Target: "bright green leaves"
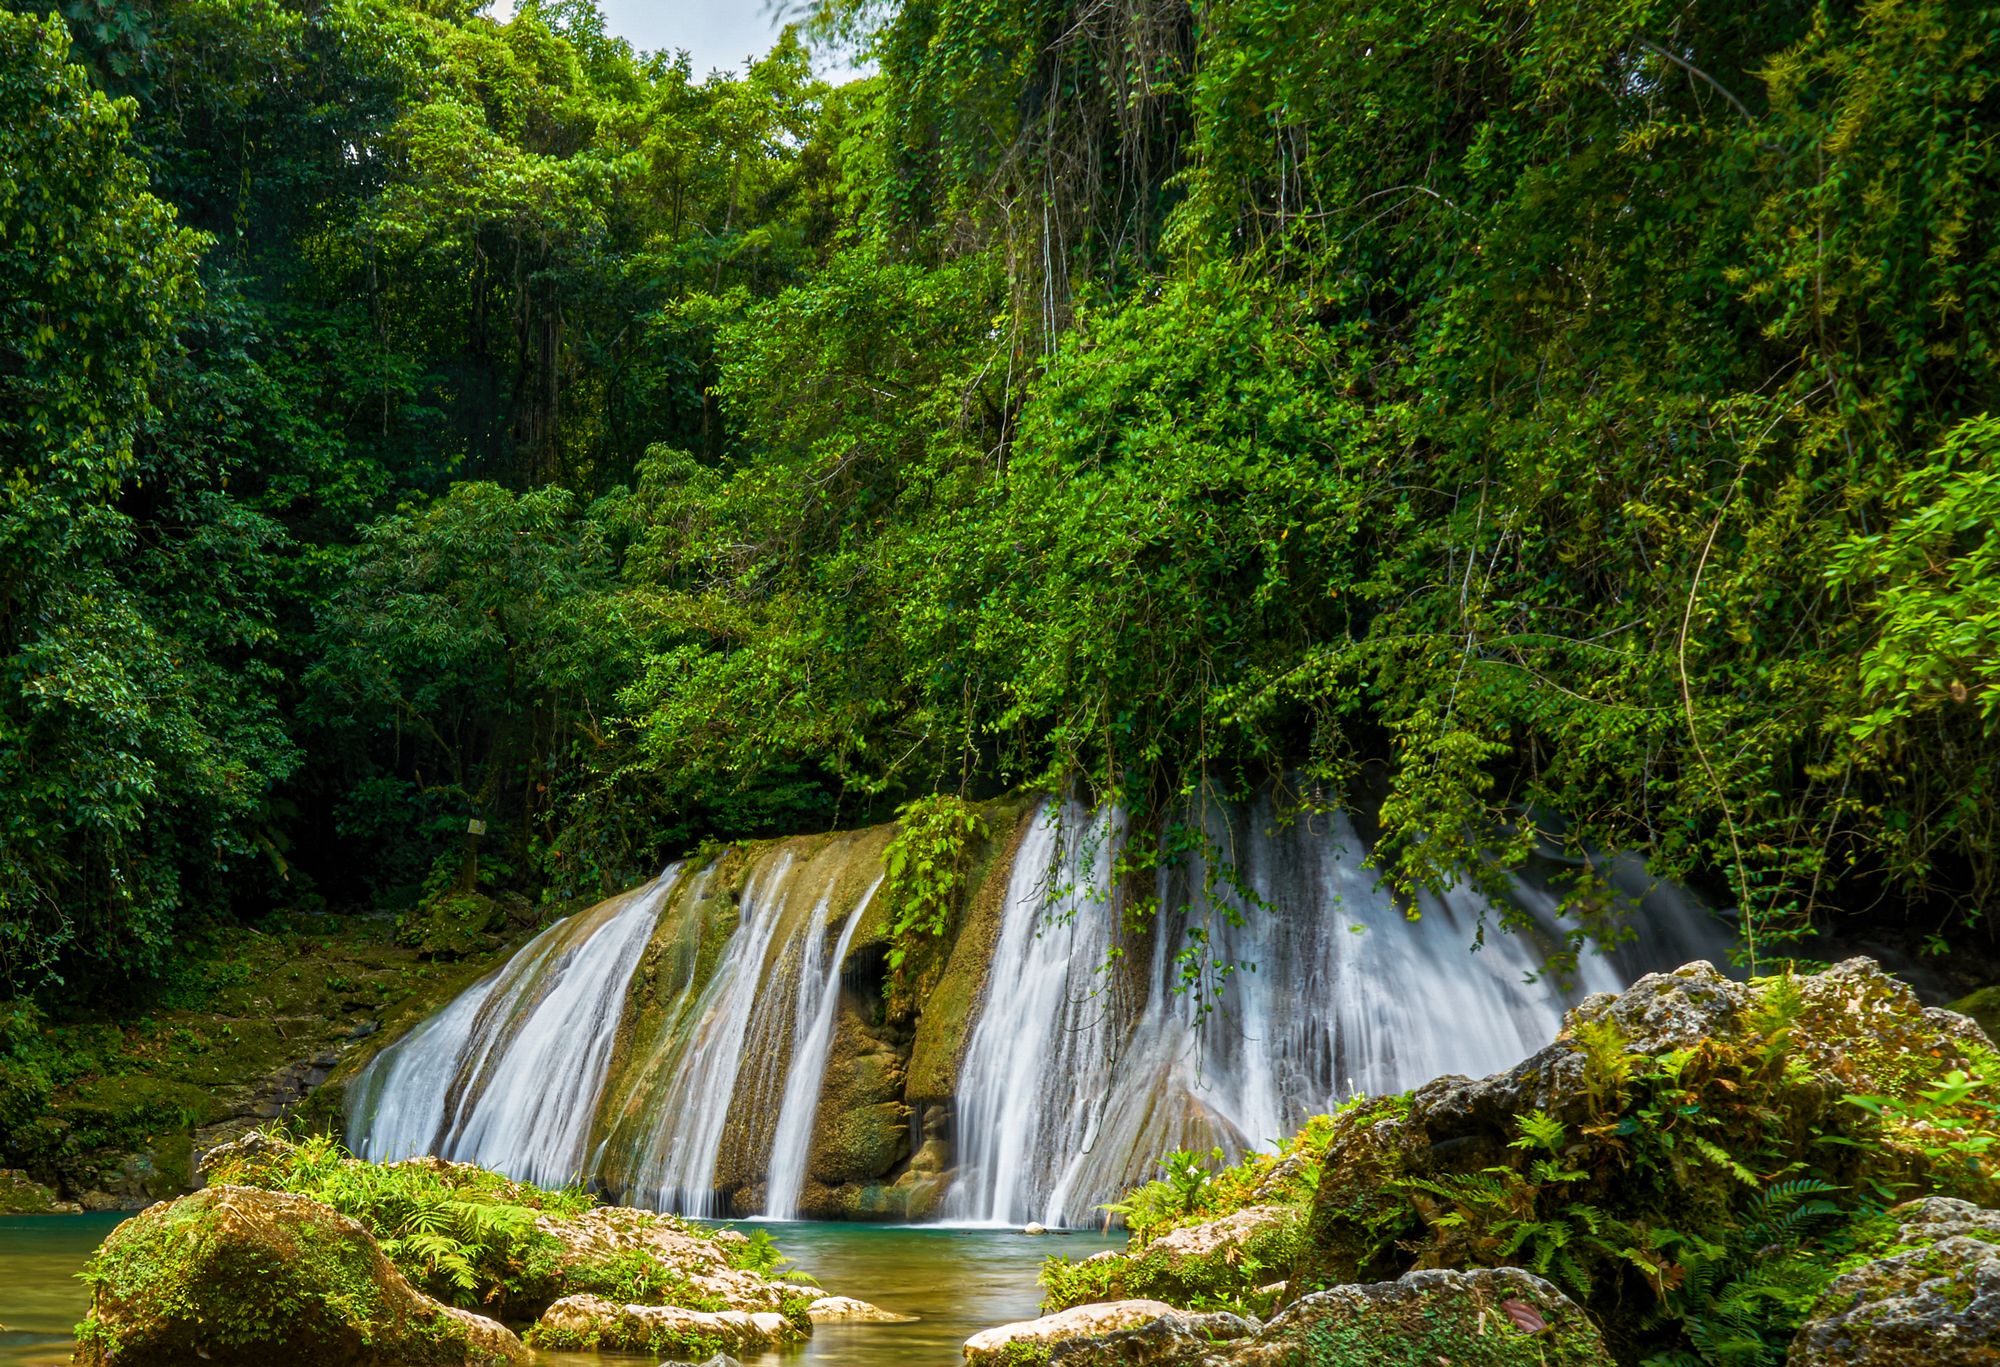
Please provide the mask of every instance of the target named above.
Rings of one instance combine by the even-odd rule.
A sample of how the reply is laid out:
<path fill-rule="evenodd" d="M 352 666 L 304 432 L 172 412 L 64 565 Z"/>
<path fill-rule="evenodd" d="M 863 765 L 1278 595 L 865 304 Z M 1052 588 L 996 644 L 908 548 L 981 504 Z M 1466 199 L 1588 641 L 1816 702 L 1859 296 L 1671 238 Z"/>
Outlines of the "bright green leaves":
<path fill-rule="evenodd" d="M 1866 741 L 1884 740 L 1923 717 L 1941 723 L 1954 713 L 1977 717 L 1987 737 L 2000 725 L 2000 421 L 1984 414 L 1953 427 L 1925 463 L 1901 477 L 1887 505 L 1893 520 L 1881 532 L 1854 537 L 1837 555 L 1828 574 L 1835 583 L 1873 595 L 1864 599 L 1878 631 L 1861 662 L 1862 681 L 1871 709 L 1852 723 L 1853 734 Z"/>
<path fill-rule="evenodd" d="M 129 468 L 134 428 L 146 409 L 146 390 L 172 337 L 172 321 L 197 298 L 192 266 L 201 245 L 196 235 L 176 225 L 172 209 L 147 193 L 143 166 L 128 143 L 133 108 L 92 91 L 83 69 L 65 64 L 70 40 L 60 21 L 0 14 L 0 284 L 0 444 L 6 451 L 10 521 L 25 514 L 23 480 L 68 498 L 105 499 Z"/>
<path fill-rule="evenodd" d="M 974 807 L 955 795 L 933 794 L 905 804 L 897 813 L 898 832 L 884 853 L 884 881 L 882 892 L 890 941 L 889 964 L 899 971 L 922 939 L 943 936 L 960 907 L 971 866 L 972 850 L 990 834 L 985 821 Z"/>

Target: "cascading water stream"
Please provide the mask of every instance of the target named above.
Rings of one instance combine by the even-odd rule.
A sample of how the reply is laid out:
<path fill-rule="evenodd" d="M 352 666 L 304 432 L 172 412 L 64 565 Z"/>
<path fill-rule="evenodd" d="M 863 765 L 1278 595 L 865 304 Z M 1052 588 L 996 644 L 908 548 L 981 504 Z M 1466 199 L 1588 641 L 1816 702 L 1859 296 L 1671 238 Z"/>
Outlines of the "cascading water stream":
<path fill-rule="evenodd" d="M 1001 931 L 988 974 L 987 997 L 965 1059 L 956 1110 L 961 1172 L 945 1203 L 946 1218 L 969 1223 L 1019 1223 L 1034 1216 L 1018 1214 L 1054 1155 L 1084 1148 L 1106 1094 L 1098 1081 L 1111 1069 L 1108 985 L 1099 974 L 1112 943 L 1110 905 L 1091 905 L 1107 884 L 1113 844 L 1111 822 L 1067 801 L 1034 818 L 1011 870 Z"/>
<path fill-rule="evenodd" d="M 1059 803 L 1037 816 L 1013 871 L 983 1008 L 957 1082 L 960 1171 L 943 1207 L 946 1218 L 970 1223 L 1063 1225 L 1088 1220 L 1095 1207 L 1151 1176 L 1159 1156 L 1178 1149 L 1241 1151 L 1266 1146 L 1356 1092 L 1392 1092 L 1445 1073 L 1486 1074 L 1508 1066 L 1550 1041 L 1563 1009 L 1587 991 L 1618 990 L 1626 976 L 1601 954 L 1585 953 L 1567 990 L 1542 973 L 1544 950 L 1562 944 L 1569 927 L 1554 919 L 1552 902 L 1523 889 L 1516 906 L 1537 920 L 1536 935 L 1479 933 L 1499 912 L 1464 886 L 1422 901 L 1412 921 L 1363 864 L 1363 846 L 1345 817 L 1331 815 L 1279 829 L 1268 808 L 1204 818 L 1210 848 L 1227 852 L 1227 871 L 1198 858 L 1158 875 L 1158 912 L 1143 977 L 1116 959 L 1118 915 L 1107 877 L 1114 832 L 1075 803 Z M 1726 949 L 1719 934 L 1709 934 L 1710 954 Z"/>
<path fill-rule="evenodd" d="M 876 879 L 847 920 L 825 964 L 809 963 L 800 982 L 791 1060 L 768 1170 L 766 1217 L 781 1220 L 796 1219 L 832 1039 L 843 964 L 863 916 L 883 880 Z M 808 927 L 807 946 L 824 944 L 817 927 Z M 806 990 L 813 983 L 819 984 L 817 993 Z"/>
<path fill-rule="evenodd" d="M 630 977 L 682 869 L 675 864 L 650 885 L 549 927 L 503 967 L 372 1061 L 356 1080 L 357 1154 L 385 1161 L 423 1154 L 478 1161 L 529 1181 L 556 1185 L 583 1176 L 585 1150 Z"/>
<path fill-rule="evenodd" d="M 787 852 L 744 887 L 741 905 L 741 921 L 697 1011 L 698 1025 L 674 1075 L 655 1107 L 655 1121 L 644 1150 L 648 1157 L 634 1185 L 653 1207 L 701 1217 L 718 1216 L 715 1178 L 724 1131 L 767 958 L 786 908 L 794 860 Z"/>
<path fill-rule="evenodd" d="M 1635 860 L 1600 867 L 1633 911 L 1637 939 L 1607 955 L 1585 952 L 1564 984 L 1540 972 L 1574 929 L 1559 918 L 1553 859 L 1517 879 L 1504 911 L 1525 933 L 1499 933 L 1499 908 L 1465 886 L 1419 899 L 1417 919 L 1379 887 L 1352 825 L 1338 814 L 1280 823 L 1268 804 L 1212 809 L 1193 822 L 1207 852 L 1168 863 L 1148 888 L 1113 887 L 1123 820 L 1074 802 L 1047 800 L 1025 821 L 1011 860 L 965 914 L 943 981 L 920 1006 L 915 1043 L 858 996 L 843 1010 L 843 973 L 877 973 L 884 942 L 864 926 L 881 883 L 886 829 L 786 841 L 725 855 L 683 878 L 677 866 L 650 885 L 559 923 L 376 1059 L 353 1083 L 350 1144 L 378 1160 L 434 1152 L 544 1183 L 590 1178 L 624 1201 L 705 1217 L 863 1210 L 995 1225 L 1094 1223 L 1093 1209 L 1147 1178 L 1169 1151 L 1261 1148 L 1354 1093 L 1398 1091 L 1448 1071 L 1480 1075 L 1509 1066 L 1551 1039 L 1564 1008 L 1585 991 L 1614 990 L 1644 971 L 1728 954 L 1720 927 L 1674 890 L 1655 886 Z M 1126 925 L 1126 899 L 1145 893 L 1156 908 L 1144 929 Z M 814 1182 L 818 1153 L 841 1178 Z"/>

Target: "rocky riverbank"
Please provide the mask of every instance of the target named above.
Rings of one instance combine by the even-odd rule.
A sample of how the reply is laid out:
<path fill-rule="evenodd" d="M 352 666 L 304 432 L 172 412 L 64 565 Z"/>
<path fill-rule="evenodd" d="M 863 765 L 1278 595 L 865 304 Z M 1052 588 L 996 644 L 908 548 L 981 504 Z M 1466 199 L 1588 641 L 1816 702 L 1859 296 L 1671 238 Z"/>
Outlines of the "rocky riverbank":
<path fill-rule="evenodd" d="M 1357 1100 L 1276 1155 L 1210 1174 L 1189 1154 L 1120 1205 L 1135 1231 L 1126 1250 L 1045 1265 L 1048 1318 L 985 1332 L 965 1345 L 971 1363 L 1147 1363 L 1185 1367 L 1344 1367 L 1392 1360 L 1480 1365 L 1662 1361 L 1985 1367 L 2000 1359 L 2000 1191 L 1988 1155 L 2000 1142 L 1990 1089 L 2000 1082 L 2000 1054 L 1974 1019 L 1923 1006 L 1906 985 L 1860 958 L 1819 973 L 1736 983 L 1704 963 L 1642 979 L 1624 994 L 1591 998 L 1569 1015 L 1559 1040 L 1512 1069 L 1481 1080 L 1445 1076 L 1401 1096 Z"/>
<path fill-rule="evenodd" d="M 245 1367 L 282 1358 L 300 1367 L 381 1363 L 382 1367 L 485 1367 L 529 1362 L 531 1347 L 649 1354 L 700 1361 L 720 1352 L 747 1355 L 804 1342 L 817 1322 L 895 1317 L 790 1277 L 786 1259 L 763 1234 L 701 1227 L 651 1212 L 598 1205 L 583 1192 L 542 1190 L 475 1167 L 426 1159 L 378 1166 L 347 1157 L 328 1141 L 292 1143 L 254 1134 L 204 1158 L 205 1190 L 151 1208 L 113 1231 L 83 1274 L 93 1293 L 91 1313 L 79 1332 L 78 1362 L 86 1367 L 142 1367 L 200 1361 Z"/>

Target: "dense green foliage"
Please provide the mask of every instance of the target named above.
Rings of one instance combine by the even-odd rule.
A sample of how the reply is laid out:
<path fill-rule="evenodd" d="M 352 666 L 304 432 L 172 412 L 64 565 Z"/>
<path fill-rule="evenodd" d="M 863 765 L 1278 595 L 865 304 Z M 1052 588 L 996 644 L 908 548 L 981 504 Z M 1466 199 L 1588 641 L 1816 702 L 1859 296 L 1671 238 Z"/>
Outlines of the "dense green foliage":
<path fill-rule="evenodd" d="M 1952 0 L 1829 2 L 1187 0 L 819 0 L 806 34 L 863 46 L 879 74 L 829 88 L 794 35 L 739 77 L 708 78 L 610 37 L 589 0 L 541 0 L 500 24 L 462 0 L 103 0 L 61 8 L 15 0 L 0 15 L 0 413 L 10 460 L 0 570 L 0 973 L 15 987 L 154 976 L 189 923 L 289 903 L 408 906 L 426 893 L 576 895 L 620 886 L 694 842 L 879 818 L 928 793 L 980 798 L 1024 782 L 1077 783 L 1169 839 L 1187 802 L 1275 787 L 1290 806 L 1356 799 L 1379 818 L 1378 866 L 1405 891 L 1520 859 L 1536 844 L 1633 850 L 1742 909 L 1753 955 L 1852 906 L 1946 942 L 1995 894 L 2000 777 L 2000 440 L 1995 437 L 1995 7 Z"/>

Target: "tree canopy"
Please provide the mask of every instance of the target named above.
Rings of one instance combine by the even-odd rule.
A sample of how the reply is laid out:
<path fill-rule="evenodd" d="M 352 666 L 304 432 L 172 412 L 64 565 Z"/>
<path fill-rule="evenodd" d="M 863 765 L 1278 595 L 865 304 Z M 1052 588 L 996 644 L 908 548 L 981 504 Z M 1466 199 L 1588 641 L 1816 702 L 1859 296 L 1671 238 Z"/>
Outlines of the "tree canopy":
<path fill-rule="evenodd" d="M 917 796 L 1075 783 L 1165 834 L 1190 802 L 1275 790 L 1289 807 L 1348 801 L 1369 811 L 1381 875 L 1408 891 L 1556 848 L 1635 851 L 1735 908 L 1765 953 L 1795 932 L 1861 915 L 1947 941 L 1976 933 L 2000 875 L 2000 435 L 1994 425 L 2000 205 L 1993 99 L 2000 8 L 1948 0 L 1742 4 L 1705 0 L 1032 0 L 822 0 L 747 72 L 698 78 L 684 56 L 633 52 L 586 0 L 522 4 L 504 24 L 461 0 L 78 0 L 0 8 L 0 415 L 9 472 L 0 543 L 0 974 L 21 990 L 65 976 L 146 977 L 183 924 L 306 901 L 395 907 L 452 882 L 564 897 L 619 887 L 696 842 L 878 819 Z M 850 45 L 876 74 L 838 87 L 814 77 L 811 43 Z"/>

